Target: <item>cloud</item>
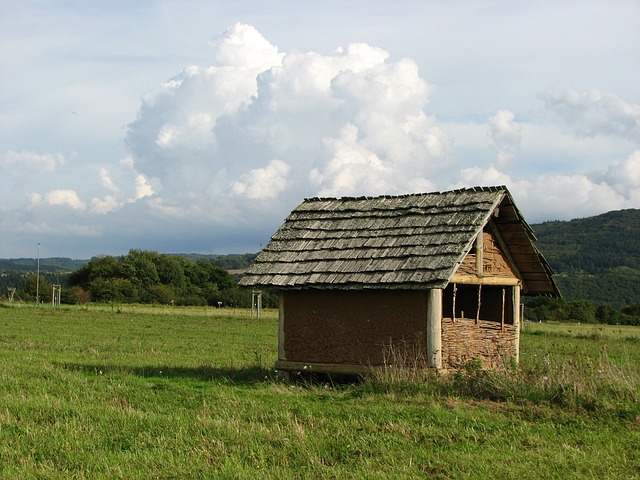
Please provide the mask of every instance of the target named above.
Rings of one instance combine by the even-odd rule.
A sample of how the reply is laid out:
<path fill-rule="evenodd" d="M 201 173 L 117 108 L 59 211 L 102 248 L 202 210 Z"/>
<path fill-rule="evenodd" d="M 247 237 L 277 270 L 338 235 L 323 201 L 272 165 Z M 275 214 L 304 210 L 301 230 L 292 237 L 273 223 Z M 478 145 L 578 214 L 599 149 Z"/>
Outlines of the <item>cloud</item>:
<path fill-rule="evenodd" d="M 558 115 L 552 122 L 538 111 L 491 107 L 479 109 L 463 98 L 465 116 L 448 115 L 445 121 L 433 117 L 429 104 L 435 88 L 422 76 L 414 59 L 392 57 L 386 50 L 364 43 L 355 43 L 324 52 L 284 50 L 268 41 L 253 26 L 237 24 L 214 38 L 199 65 L 189 65 L 142 96 L 136 118 L 125 128 L 124 153 L 90 155 L 78 147 L 82 161 L 74 165 L 61 154 L 14 149 L 0 156 L 3 231 L 39 232 L 77 232 L 79 236 L 101 235 L 90 248 L 110 251 L 143 248 L 179 249 L 185 244 L 195 251 L 238 251 L 241 240 L 252 252 L 305 196 L 325 196 L 399 194 L 481 185 L 506 184 L 529 221 L 571 218 L 640 205 L 639 107 L 598 89 L 582 93 L 569 89 L 548 89 L 540 95 L 546 109 Z M 72 116 L 74 123 L 88 117 Z"/>
<path fill-rule="evenodd" d="M 514 160 L 520 148 L 522 133 L 522 126 L 514 122 L 515 114 L 508 110 L 501 110 L 488 119 L 489 127 L 489 136 L 492 146 L 496 150 L 498 164 L 504 165 Z"/>
<path fill-rule="evenodd" d="M 435 186 L 432 175 L 447 171 L 452 162 L 450 139 L 425 112 L 431 88 L 420 75 L 414 61 L 407 59 L 392 61 L 387 51 L 361 43 L 348 45 L 325 55 L 313 52 L 281 52 L 250 25 L 237 24 L 212 41 L 214 65 L 188 67 L 178 75 L 143 97 L 137 120 L 129 125 L 126 142 L 131 152 L 131 164 L 138 173 L 155 181 L 154 200 L 146 204 L 158 214 L 185 216 L 197 222 L 219 222 L 246 210 L 249 216 L 282 218 L 281 208 L 295 206 L 301 197 L 319 194 L 334 195 L 401 193 Z M 247 200 L 270 200 L 271 204 L 252 205 Z"/>
<path fill-rule="evenodd" d="M 251 199 L 265 200 L 277 197 L 285 190 L 288 184 L 287 176 L 291 168 L 287 163 L 281 160 L 272 160 L 266 167 L 255 169 L 242 176 L 240 181 L 234 182 L 232 190 L 235 194 L 244 195 Z"/>
<path fill-rule="evenodd" d="M 564 120 L 581 136 L 614 135 L 640 143 L 640 105 L 634 105 L 625 102 L 613 94 L 594 89 L 582 93 L 572 89 L 547 88 L 540 96 L 544 103 L 546 108 L 554 112 Z"/>
<path fill-rule="evenodd" d="M 87 207 L 86 203 L 82 201 L 78 195 L 74 190 L 64 189 L 55 189 L 57 190 L 52 190 L 46 193 L 43 200 L 50 205 L 55 206 L 68 206 L 75 210 L 83 210 Z"/>
<path fill-rule="evenodd" d="M 15 176 L 22 175 L 29 175 L 35 172 L 50 173 L 54 172 L 57 167 L 65 164 L 65 158 L 62 154 L 40 153 L 29 151 L 15 152 L 17 151 L 7 151 L 0 160 L 0 165 L 7 169 L 11 175 Z"/>
<path fill-rule="evenodd" d="M 120 204 L 115 196 L 111 195 L 108 195 L 101 199 L 96 197 L 92 198 L 91 203 L 91 210 L 93 213 L 104 214 L 117 211 L 121 208 L 121 204 Z"/>
<path fill-rule="evenodd" d="M 34 222 L 27 222 L 16 227 L 16 231 L 31 236 L 29 237 L 38 236 L 38 238 L 51 235 L 62 237 L 98 237 L 103 233 L 101 229 L 90 225 L 86 225 L 75 223 L 53 224 L 46 222 L 32 223 Z"/>
<path fill-rule="evenodd" d="M 109 174 L 109 171 L 105 168 L 100 168 L 98 173 L 102 183 L 103 187 L 107 189 L 112 192 L 117 193 L 119 192 L 119 188 L 114 184 Z"/>
<path fill-rule="evenodd" d="M 136 176 L 135 183 L 135 194 L 133 198 L 129 200 L 130 202 L 142 199 L 143 198 L 151 196 L 155 193 L 153 188 L 150 182 L 142 175 L 140 174 Z"/>
<path fill-rule="evenodd" d="M 635 151 L 624 161 L 615 161 L 608 167 L 607 171 L 601 178 L 613 187 L 612 188 L 625 197 L 630 198 L 634 196 L 640 197 L 640 149 Z"/>
<path fill-rule="evenodd" d="M 270 44 L 253 26 L 237 23 L 227 30 L 218 35 L 211 43 L 215 50 L 215 56 L 218 64 L 229 66 L 233 66 L 251 71 L 261 71 L 270 66 L 275 65 L 280 63 L 283 56 L 276 47 Z"/>
<path fill-rule="evenodd" d="M 123 208 L 125 205 L 133 203 L 146 197 L 152 196 L 155 192 L 149 180 L 143 174 L 136 174 L 133 182 L 126 178 L 126 184 L 121 186 L 116 185 L 112 179 L 108 170 L 102 167 L 99 172 L 103 187 L 112 193 L 101 198 L 97 197 L 92 197 L 90 213 L 103 214 L 115 212 Z M 136 172 L 132 164 L 125 159 L 119 163 L 127 170 Z M 125 196 L 127 191 L 129 196 Z M 121 192 L 125 189 L 125 193 Z"/>
<path fill-rule="evenodd" d="M 516 178 L 491 165 L 487 167 L 475 167 L 463 169 L 454 183 L 449 187 L 454 188 L 468 187 L 474 185 L 504 185 L 508 186 L 520 209 L 525 212 L 532 212 L 527 217 L 528 221 L 533 222 L 555 219 L 568 219 L 584 217 L 602 212 L 627 208 L 637 208 L 640 203 L 640 151 L 636 151 L 624 162 L 615 162 L 609 166 L 606 172 L 597 172 L 593 174 L 544 174 L 534 175 L 527 178 Z"/>

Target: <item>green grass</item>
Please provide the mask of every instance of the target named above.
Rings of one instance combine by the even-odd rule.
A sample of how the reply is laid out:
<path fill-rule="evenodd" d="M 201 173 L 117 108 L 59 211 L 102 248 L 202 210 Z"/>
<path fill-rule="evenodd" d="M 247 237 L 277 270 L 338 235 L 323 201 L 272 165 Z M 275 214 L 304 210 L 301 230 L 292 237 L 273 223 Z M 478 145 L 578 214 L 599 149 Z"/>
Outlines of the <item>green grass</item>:
<path fill-rule="evenodd" d="M 640 396 L 638 374 L 640 360 L 640 328 L 606 328 L 529 324 L 523 333 L 521 366 L 501 372 L 483 372 L 472 366 L 447 378 L 425 375 L 420 382 L 396 376 L 367 378 L 362 384 L 302 381 L 292 384 L 280 382 L 272 368 L 277 354 L 277 311 L 266 311 L 262 319 L 251 319 L 248 311 L 204 308 L 118 307 L 61 308 L 0 305 L 0 478 L 451 478 L 640 478 Z"/>

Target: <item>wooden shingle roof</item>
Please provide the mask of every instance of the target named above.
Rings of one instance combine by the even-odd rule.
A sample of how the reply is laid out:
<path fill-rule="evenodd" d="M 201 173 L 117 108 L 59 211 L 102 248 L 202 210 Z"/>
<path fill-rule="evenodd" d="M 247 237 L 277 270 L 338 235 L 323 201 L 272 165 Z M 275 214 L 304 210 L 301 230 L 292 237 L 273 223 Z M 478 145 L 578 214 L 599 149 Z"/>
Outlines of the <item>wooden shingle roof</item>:
<path fill-rule="evenodd" d="M 457 267 L 472 247 L 476 237 L 491 219 L 503 238 L 522 278 L 525 292 L 550 295 L 558 294 L 550 267 L 534 246 L 534 234 L 517 209 L 506 187 L 477 187 L 468 189 L 398 196 L 325 198 L 306 199 L 293 211 L 256 259 L 241 281 L 241 285 L 282 289 L 406 289 L 443 288 L 450 280 Z"/>

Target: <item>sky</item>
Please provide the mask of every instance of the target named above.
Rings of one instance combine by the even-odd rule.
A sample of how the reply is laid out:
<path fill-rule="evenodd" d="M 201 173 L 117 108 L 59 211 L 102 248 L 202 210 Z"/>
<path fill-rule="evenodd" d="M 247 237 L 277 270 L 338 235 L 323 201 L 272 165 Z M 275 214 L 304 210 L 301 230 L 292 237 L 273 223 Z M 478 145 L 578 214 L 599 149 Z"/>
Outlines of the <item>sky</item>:
<path fill-rule="evenodd" d="M 220 254 L 258 252 L 303 198 L 401 194 L 506 184 L 528 223 L 579 218 L 640 205 L 640 0 L 520 1 L 505 0 L 435 1 L 166 0 L 162 1 L 0 0 L 0 258 L 68 257 L 85 260 L 97 255 L 123 255 L 133 248 L 160 252 Z"/>

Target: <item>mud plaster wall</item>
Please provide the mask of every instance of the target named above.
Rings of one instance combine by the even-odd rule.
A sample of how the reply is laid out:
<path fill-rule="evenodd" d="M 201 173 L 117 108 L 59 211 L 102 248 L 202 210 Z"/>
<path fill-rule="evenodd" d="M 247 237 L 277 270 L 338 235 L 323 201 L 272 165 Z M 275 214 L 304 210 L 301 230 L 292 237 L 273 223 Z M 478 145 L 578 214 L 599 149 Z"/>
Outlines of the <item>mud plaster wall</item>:
<path fill-rule="evenodd" d="M 492 233 L 488 231 L 483 231 L 483 276 L 490 277 L 506 277 L 515 278 L 516 276 L 508 261 L 506 256 L 502 251 L 498 242 Z M 456 274 L 461 275 L 476 275 L 476 256 L 475 249 L 472 249 L 457 269 Z"/>
<path fill-rule="evenodd" d="M 427 291 L 375 291 L 299 291 L 285 292 L 283 296 L 284 308 L 284 360 L 317 363 L 378 365 L 384 362 L 385 345 L 392 344 L 424 353 L 427 306 Z"/>
<path fill-rule="evenodd" d="M 477 323 L 472 319 L 456 319 L 454 323 L 451 318 L 443 318 L 442 323 L 442 368 L 457 368 L 469 361 L 481 358 L 485 368 L 502 368 L 506 361 L 516 358 L 516 340 L 518 336 L 518 329 L 512 325 L 505 325 L 503 331 L 500 325 L 495 322 L 481 320 Z"/>

